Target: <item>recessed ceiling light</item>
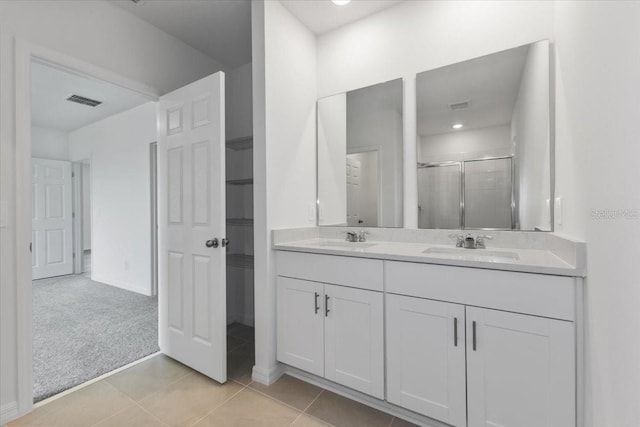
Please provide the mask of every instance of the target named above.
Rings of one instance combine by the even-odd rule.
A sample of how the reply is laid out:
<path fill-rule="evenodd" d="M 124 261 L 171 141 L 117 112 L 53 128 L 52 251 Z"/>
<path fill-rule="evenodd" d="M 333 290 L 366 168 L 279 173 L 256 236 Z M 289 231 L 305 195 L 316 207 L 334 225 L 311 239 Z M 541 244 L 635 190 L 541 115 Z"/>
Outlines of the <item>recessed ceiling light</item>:
<path fill-rule="evenodd" d="M 455 124 L 451 127 L 454 129 L 461 129 L 463 126 L 463 124 L 458 123 L 456 124 Z"/>
<path fill-rule="evenodd" d="M 352 0 L 332 0 L 332 1 L 335 5 L 339 5 L 340 6 L 348 4 Z"/>

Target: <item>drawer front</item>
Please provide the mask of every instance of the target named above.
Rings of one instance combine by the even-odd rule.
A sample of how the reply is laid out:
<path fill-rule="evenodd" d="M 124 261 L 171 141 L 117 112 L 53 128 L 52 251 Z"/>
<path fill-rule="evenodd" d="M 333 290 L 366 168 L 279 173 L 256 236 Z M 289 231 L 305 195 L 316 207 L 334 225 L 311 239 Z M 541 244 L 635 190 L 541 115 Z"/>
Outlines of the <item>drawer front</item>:
<path fill-rule="evenodd" d="M 379 291 L 383 291 L 383 261 L 379 260 L 351 257 L 278 251 L 277 256 L 277 275 L 280 276 L 352 287 Z"/>
<path fill-rule="evenodd" d="M 385 261 L 385 270 L 386 292 L 405 295 L 528 314 L 567 320 L 575 321 L 575 279 L 568 277 L 457 267 L 403 262 Z"/>

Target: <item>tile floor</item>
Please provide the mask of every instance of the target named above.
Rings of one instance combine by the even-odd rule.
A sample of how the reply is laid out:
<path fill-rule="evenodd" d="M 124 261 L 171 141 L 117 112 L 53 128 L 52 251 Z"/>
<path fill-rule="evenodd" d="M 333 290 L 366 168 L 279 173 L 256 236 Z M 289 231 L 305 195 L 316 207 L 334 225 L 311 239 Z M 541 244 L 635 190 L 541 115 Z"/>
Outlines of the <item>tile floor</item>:
<path fill-rule="evenodd" d="M 242 325 L 230 325 L 228 340 L 228 382 L 222 385 L 163 355 L 159 355 L 72 393 L 41 406 L 25 416 L 8 424 L 8 426 L 86 427 L 91 426 L 103 427 L 208 426 L 285 426 L 308 427 L 332 425 L 338 427 L 370 427 L 383 426 L 404 427 L 412 424 L 286 375 L 269 387 L 251 381 L 251 371 L 253 364 L 253 329 Z"/>

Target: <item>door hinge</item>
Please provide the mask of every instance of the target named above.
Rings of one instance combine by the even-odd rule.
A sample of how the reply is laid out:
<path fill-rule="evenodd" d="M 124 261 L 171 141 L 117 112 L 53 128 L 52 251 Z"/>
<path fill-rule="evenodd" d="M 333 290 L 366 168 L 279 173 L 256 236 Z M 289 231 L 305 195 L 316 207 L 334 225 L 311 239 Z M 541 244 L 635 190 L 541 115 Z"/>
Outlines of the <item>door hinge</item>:
<path fill-rule="evenodd" d="M 76 256 L 75 251 L 73 254 L 72 252 L 72 257 L 75 258 Z"/>
<path fill-rule="evenodd" d="M 72 219 L 75 218 L 75 212 L 72 212 Z"/>
<path fill-rule="evenodd" d="M 72 174 L 72 178 L 75 178 L 75 172 L 72 172 L 71 176 Z"/>

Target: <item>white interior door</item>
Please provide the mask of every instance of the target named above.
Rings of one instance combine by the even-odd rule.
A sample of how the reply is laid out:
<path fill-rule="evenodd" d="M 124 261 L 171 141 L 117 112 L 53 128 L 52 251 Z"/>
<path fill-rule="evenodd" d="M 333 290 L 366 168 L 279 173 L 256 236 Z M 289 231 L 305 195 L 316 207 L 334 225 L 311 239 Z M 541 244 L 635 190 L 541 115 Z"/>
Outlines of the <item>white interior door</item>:
<path fill-rule="evenodd" d="M 159 268 L 159 334 L 161 350 L 169 356 L 222 383 L 226 381 L 226 264 L 224 236 L 225 229 L 224 74 L 219 72 L 161 97 L 158 110 L 159 135 L 158 146 Z"/>
<path fill-rule="evenodd" d="M 36 279 L 71 274 L 73 270 L 72 209 L 72 186 L 71 163 L 67 161 L 41 159 L 33 158 L 32 163 L 32 278 Z"/>
<path fill-rule="evenodd" d="M 347 164 L 346 166 L 347 176 L 347 222 L 348 226 L 358 226 L 360 223 L 360 216 L 359 212 L 360 204 L 360 194 L 361 166 L 360 161 L 351 158 L 347 156 L 346 160 Z"/>

